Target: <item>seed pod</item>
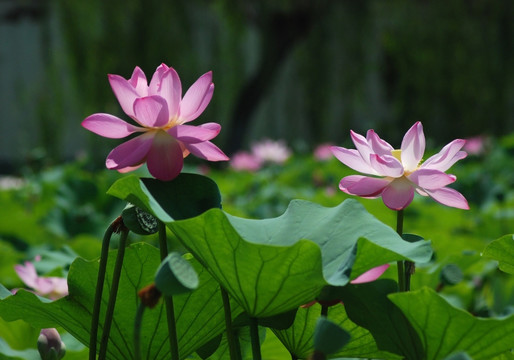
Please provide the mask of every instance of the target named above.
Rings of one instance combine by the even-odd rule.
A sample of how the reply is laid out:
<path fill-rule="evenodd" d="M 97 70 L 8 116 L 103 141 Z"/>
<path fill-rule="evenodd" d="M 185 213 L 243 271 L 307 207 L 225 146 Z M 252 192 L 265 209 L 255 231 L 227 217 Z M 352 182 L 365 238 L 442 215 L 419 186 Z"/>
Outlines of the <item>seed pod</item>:
<path fill-rule="evenodd" d="M 130 204 L 126 206 L 121 215 L 123 220 L 124 225 L 131 231 L 137 234 L 144 235 L 150 235 L 156 233 L 158 230 L 158 222 L 156 218 L 152 215 L 146 212 L 135 205 Z"/>
<path fill-rule="evenodd" d="M 186 260 L 177 252 L 172 252 L 164 259 L 157 271 L 155 278 L 155 287 L 166 296 L 171 296 L 192 291 L 198 287 L 199 283 L 199 279 L 197 273 L 190 263 Z"/>

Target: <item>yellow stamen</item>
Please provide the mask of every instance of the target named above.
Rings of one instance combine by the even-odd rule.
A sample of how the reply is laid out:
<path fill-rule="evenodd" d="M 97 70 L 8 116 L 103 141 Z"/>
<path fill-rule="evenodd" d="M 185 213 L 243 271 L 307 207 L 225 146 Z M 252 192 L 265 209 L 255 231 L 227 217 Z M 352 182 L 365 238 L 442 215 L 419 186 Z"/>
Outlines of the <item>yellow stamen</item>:
<path fill-rule="evenodd" d="M 403 152 L 399 149 L 396 149 L 391 151 L 391 155 L 401 162 L 401 152 Z"/>

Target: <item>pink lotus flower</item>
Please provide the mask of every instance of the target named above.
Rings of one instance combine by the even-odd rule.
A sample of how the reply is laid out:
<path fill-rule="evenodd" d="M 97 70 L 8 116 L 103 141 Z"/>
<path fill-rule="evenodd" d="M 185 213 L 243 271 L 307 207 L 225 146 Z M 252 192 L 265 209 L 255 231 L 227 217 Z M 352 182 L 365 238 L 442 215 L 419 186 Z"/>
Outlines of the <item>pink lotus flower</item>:
<path fill-rule="evenodd" d="M 317 146 L 314 151 L 314 155 L 315 159 L 322 161 L 332 158 L 332 154 L 331 150 L 332 144 L 326 143 Z"/>
<path fill-rule="evenodd" d="M 115 116 L 103 113 L 97 113 L 88 117 L 82 122 L 82 126 L 98 135 L 110 138 L 123 138 L 135 133 L 141 134 L 123 143 L 112 150 L 106 159 L 106 168 L 126 172 L 134 170 L 146 162 L 149 172 L 156 178 L 162 180 L 170 180 L 178 176 L 183 166 L 183 159 L 191 153 L 198 157 L 211 161 L 225 161 L 229 158 L 216 146 L 210 142 L 220 132 L 221 126 L 215 122 L 194 126 L 185 124 L 195 119 L 205 110 L 213 95 L 212 71 L 202 75 L 189 89 L 182 98 L 181 83 L 177 71 L 162 63 L 156 70 L 149 84 L 144 73 L 139 67 L 135 68 L 129 81 L 118 75 L 109 75 L 109 82 L 123 110 L 137 125 L 130 124 Z"/>
<path fill-rule="evenodd" d="M 469 209 L 468 203 L 462 194 L 446 186 L 456 181 L 456 176 L 444 173 L 456 162 L 466 157 L 466 152 L 460 151 L 466 140 L 457 139 L 449 143 L 437 154 L 422 162 L 422 158 L 425 150 L 425 140 L 422 124 L 418 121 L 408 130 L 403 139 L 400 150 L 395 150 L 390 144 L 383 140 L 372 130 L 367 131 L 366 138 L 352 131 L 351 136 L 357 150 L 335 146 L 331 148 L 334 156 L 349 167 L 355 170 L 372 176 L 353 175 L 345 177 L 340 181 L 339 188 L 346 193 L 367 198 L 375 198 L 380 196 L 387 207 L 394 210 L 401 210 L 408 206 L 414 198 L 414 191 L 423 196 L 429 196 L 440 203 L 452 207 L 464 209 Z"/>
<path fill-rule="evenodd" d="M 22 281 L 29 287 L 33 289 L 36 294 L 43 296 L 47 296 L 52 299 L 57 299 L 66 296 L 68 292 L 67 280 L 65 278 L 55 277 L 40 277 L 37 273 L 33 263 L 27 261 L 24 265 L 16 265 L 15 270 Z"/>
<path fill-rule="evenodd" d="M 244 170 L 253 172 L 259 170 L 262 165 L 262 161 L 254 155 L 245 151 L 241 151 L 233 155 L 230 162 L 231 167 L 236 170 Z"/>
<path fill-rule="evenodd" d="M 480 155 L 484 153 L 487 146 L 488 140 L 485 136 L 477 136 L 466 139 L 466 144 L 464 145 L 464 149 L 468 154 L 473 155 Z"/>
<path fill-rule="evenodd" d="M 291 156 L 291 150 L 285 145 L 284 141 L 274 141 L 269 139 L 265 139 L 252 145 L 252 154 L 259 160 L 263 162 L 269 162 L 273 163 L 282 164 Z"/>
<path fill-rule="evenodd" d="M 252 144 L 251 148 L 251 152 L 241 151 L 232 156 L 231 167 L 236 170 L 257 171 L 266 163 L 272 163 L 283 164 L 291 155 L 291 150 L 285 145 L 284 141 L 274 141 L 269 139 L 265 139 Z"/>

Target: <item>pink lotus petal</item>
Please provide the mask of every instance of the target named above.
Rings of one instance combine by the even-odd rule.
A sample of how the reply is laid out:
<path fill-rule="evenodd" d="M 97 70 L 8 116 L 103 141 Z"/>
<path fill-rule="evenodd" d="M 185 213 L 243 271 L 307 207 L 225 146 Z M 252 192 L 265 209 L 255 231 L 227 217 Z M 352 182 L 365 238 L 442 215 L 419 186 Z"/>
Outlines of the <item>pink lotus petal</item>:
<path fill-rule="evenodd" d="M 54 288 L 52 292 L 54 296 L 58 297 L 62 297 L 68 295 L 68 288 L 67 279 L 65 278 L 53 277 L 49 278 L 52 280 L 53 286 Z"/>
<path fill-rule="evenodd" d="M 137 170 L 139 168 L 143 165 L 142 162 L 141 164 L 134 166 L 128 166 L 123 168 L 117 169 L 116 170 L 120 173 L 126 173 Z"/>
<path fill-rule="evenodd" d="M 390 155 L 379 156 L 375 154 L 370 154 L 370 164 L 376 171 L 379 175 L 397 178 L 403 175 L 404 169 L 401 163 L 394 157 Z"/>
<path fill-rule="evenodd" d="M 369 163 L 363 160 L 360 153 L 356 150 L 352 149 L 348 149 L 341 147 L 332 146 L 330 149 L 335 157 L 344 164 L 349 167 L 359 172 L 371 175 L 378 175 L 377 171 L 370 166 Z"/>
<path fill-rule="evenodd" d="M 179 77 L 176 71 L 172 68 L 168 68 L 162 75 L 159 87 L 157 91 L 160 96 L 166 100 L 168 107 L 169 118 L 173 118 L 179 114 L 179 108 L 181 100 L 182 92 L 181 82 Z"/>
<path fill-rule="evenodd" d="M 180 118 L 186 123 L 195 119 L 205 110 L 212 98 L 214 89 L 214 85 L 212 82 L 212 72 L 210 71 L 203 75 L 189 88 L 184 96 L 180 105 Z"/>
<path fill-rule="evenodd" d="M 218 147 L 209 141 L 193 144 L 185 144 L 186 148 L 193 154 L 198 157 L 210 161 L 228 161 L 229 159 Z"/>
<path fill-rule="evenodd" d="M 439 170 L 443 172 L 447 170 L 456 162 L 466 157 L 467 153 L 459 150 L 465 145 L 465 140 L 457 139 L 444 146 L 442 150 L 428 159 L 422 164 L 421 168 L 434 169 Z"/>
<path fill-rule="evenodd" d="M 448 185 L 452 183 L 456 180 L 456 176 L 447 174 L 438 170 L 428 169 L 419 169 L 408 176 L 407 177 L 408 179 L 420 187 L 424 189 L 437 189 Z"/>
<path fill-rule="evenodd" d="M 387 155 L 391 155 L 391 151 L 395 149 L 387 142 L 381 139 L 375 131 L 371 129 L 367 131 L 366 139 L 368 143 L 371 147 L 373 152 L 380 156 Z"/>
<path fill-rule="evenodd" d="M 350 132 L 352 140 L 357 150 L 360 154 L 362 159 L 368 164 L 370 164 L 370 159 L 369 161 L 370 156 L 373 152 L 373 150 L 366 139 L 362 135 L 358 134 L 351 130 Z"/>
<path fill-rule="evenodd" d="M 210 140 L 217 136 L 221 130 L 221 126 L 216 123 L 209 123 L 198 126 L 184 125 L 179 125 L 175 126 L 167 131 L 170 135 L 183 142 L 188 143 L 196 143 Z"/>
<path fill-rule="evenodd" d="M 414 195 L 414 186 L 407 179 L 403 178 L 399 178 L 394 180 L 386 187 L 382 193 L 382 199 L 385 205 L 389 208 L 393 210 L 401 210 L 408 206 L 412 202 Z"/>
<path fill-rule="evenodd" d="M 34 266 L 31 262 L 26 261 L 24 266 L 22 265 L 15 265 L 15 270 L 17 274 L 24 283 L 28 286 L 32 288 L 36 288 L 38 276 L 36 270 Z"/>
<path fill-rule="evenodd" d="M 168 105 L 165 99 L 160 96 L 155 95 L 136 99 L 134 102 L 134 112 L 138 122 L 142 125 L 146 127 L 152 128 L 156 128 L 163 127 L 169 123 L 170 117 L 169 119 Z"/>
<path fill-rule="evenodd" d="M 358 175 L 351 175 L 345 177 L 340 181 L 339 188 L 346 193 L 363 197 L 372 198 L 379 196 L 382 192 L 389 184 L 390 180 L 379 178 L 370 177 Z"/>
<path fill-rule="evenodd" d="M 136 92 L 139 96 L 140 97 L 148 96 L 148 85 L 147 81 L 146 76 L 142 70 L 137 66 L 136 66 L 133 72 L 131 77 L 128 81 L 132 87 L 136 90 Z"/>
<path fill-rule="evenodd" d="M 447 206 L 468 210 L 469 206 L 467 201 L 462 194 L 455 190 L 447 187 L 437 189 L 429 190 L 425 189 L 426 193 L 435 200 L 440 203 Z"/>
<path fill-rule="evenodd" d="M 148 95 L 158 95 L 158 91 L 160 87 L 161 80 L 163 75 L 169 68 L 166 64 L 163 63 L 157 67 L 153 75 L 149 85 Z"/>
<path fill-rule="evenodd" d="M 55 284 L 51 277 L 39 277 L 36 281 L 36 286 L 33 287 L 36 292 L 41 295 L 47 295 L 53 292 L 55 288 Z"/>
<path fill-rule="evenodd" d="M 374 281 L 380 277 L 389 267 L 389 264 L 385 264 L 371 269 L 362 274 L 350 282 L 352 284 L 357 284 L 366 283 Z"/>
<path fill-rule="evenodd" d="M 421 195 L 426 197 L 429 196 L 424 190 L 418 187 L 415 190 L 417 193 Z"/>
<path fill-rule="evenodd" d="M 106 167 L 109 169 L 122 169 L 139 165 L 144 161 L 152 145 L 152 141 L 155 134 L 154 132 L 147 132 L 123 143 L 112 150 L 109 154 L 106 161 Z"/>
<path fill-rule="evenodd" d="M 407 132 L 404 137 L 401 146 L 401 161 L 405 170 L 408 171 L 414 171 L 417 167 L 423 156 L 425 149 L 425 139 L 421 122 L 416 122 Z"/>
<path fill-rule="evenodd" d="M 152 144 L 152 146 L 147 156 L 147 166 L 150 173 L 157 179 L 165 181 L 171 180 L 178 176 L 183 167 L 183 156 L 182 149 L 179 142 L 167 133 L 161 131 L 157 133 Z"/>
<path fill-rule="evenodd" d="M 126 114 L 132 118 L 134 118 L 133 105 L 134 101 L 140 96 L 128 81 L 122 77 L 118 75 L 110 75 L 108 76 L 111 87 L 123 110 Z"/>
<path fill-rule="evenodd" d="M 123 138 L 135 132 L 144 130 L 144 129 L 134 126 L 115 116 L 109 114 L 101 113 L 97 113 L 87 117 L 87 118 L 83 120 L 82 125 L 83 127 L 92 132 L 101 136 L 109 138 Z"/>

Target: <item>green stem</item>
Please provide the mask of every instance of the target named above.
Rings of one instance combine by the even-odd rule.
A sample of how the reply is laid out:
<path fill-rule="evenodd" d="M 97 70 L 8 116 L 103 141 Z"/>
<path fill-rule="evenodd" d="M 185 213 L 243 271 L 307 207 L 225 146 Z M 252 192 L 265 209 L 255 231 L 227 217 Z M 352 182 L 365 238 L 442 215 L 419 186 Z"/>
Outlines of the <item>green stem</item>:
<path fill-rule="evenodd" d="M 144 303 L 140 303 L 138 306 L 135 318 L 134 325 L 134 346 L 135 360 L 141 360 L 141 342 L 140 344 L 141 338 L 141 328 L 143 316 L 144 311 L 146 307 Z"/>
<path fill-rule="evenodd" d="M 177 337 L 176 324 L 174 311 L 173 298 L 170 296 L 164 296 L 167 318 L 167 323 L 169 335 L 169 341 L 171 356 L 171 360 L 179 360 L 178 342 Z M 161 221 L 159 221 L 159 241 L 161 261 L 165 259 L 168 254 L 167 244 L 166 229 L 165 224 Z"/>
<path fill-rule="evenodd" d="M 327 305 L 321 304 L 321 311 L 320 315 L 326 317 L 328 316 L 328 312 L 329 306 Z"/>
<path fill-rule="evenodd" d="M 118 289 L 126 246 L 129 230 L 124 226 L 121 227 L 121 232 L 117 255 L 114 269 L 109 297 L 104 324 L 99 353 L 99 360 L 105 360 L 106 356 L 111 326 L 112 322 Z"/>
<path fill-rule="evenodd" d="M 253 317 L 250 317 L 250 334 L 251 338 L 252 350 L 253 360 L 261 360 L 261 354 L 260 343 L 258 326 L 258 322 L 257 318 Z"/>
<path fill-rule="evenodd" d="M 406 291 L 406 287 L 405 280 L 406 279 L 404 263 L 403 261 L 398 261 L 397 263 L 398 273 L 398 277 L 399 291 L 401 292 Z M 404 213 L 403 209 L 398 211 L 397 210 L 397 215 L 396 230 L 399 236 L 402 237 L 403 233 L 403 223 Z"/>
<path fill-rule="evenodd" d="M 409 261 L 405 261 L 405 291 L 410 291 L 410 285 L 411 275 L 413 274 L 414 266 L 415 266 L 414 262 Z"/>
<path fill-rule="evenodd" d="M 226 334 L 229 348 L 230 358 L 232 360 L 241 360 L 241 355 L 238 349 L 237 340 L 234 333 L 232 325 L 232 319 L 230 303 L 229 296 L 224 288 L 220 286 L 221 293 L 223 301 L 224 310 L 225 316 Z"/>
<path fill-rule="evenodd" d="M 89 360 L 96 360 L 96 354 L 98 331 L 98 327 L 100 314 L 101 302 L 105 278 L 109 247 L 111 237 L 118 225 L 116 220 L 110 224 L 105 233 L 103 238 L 101 252 L 99 267 L 94 300 L 93 309 L 90 332 L 89 351 Z"/>
<path fill-rule="evenodd" d="M 397 211 L 397 218 L 396 229 L 397 233 L 401 236 L 403 235 L 403 225 L 404 213 L 404 209 Z"/>
<path fill-rule="evenodd" d="M 404 262 L 400 260 L 401 261 L 397 261 L 398 282 L 399 289 L 397 290 L 400 292 L 406 291 L 405 290 L 405 286 L 404 267 Z"/>

